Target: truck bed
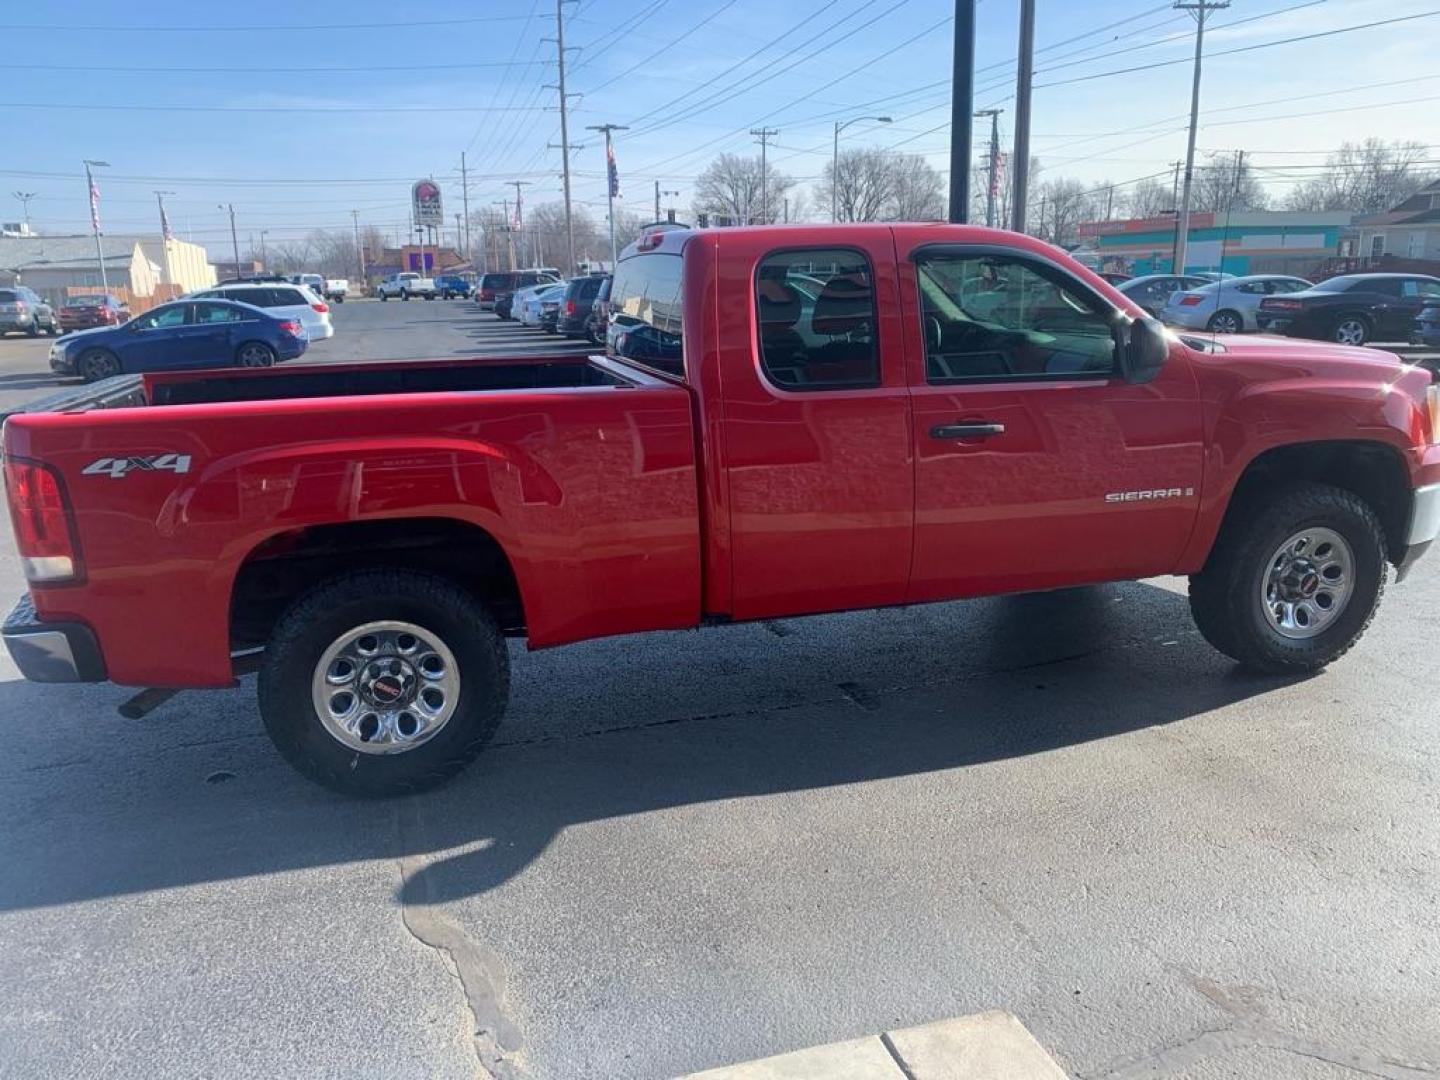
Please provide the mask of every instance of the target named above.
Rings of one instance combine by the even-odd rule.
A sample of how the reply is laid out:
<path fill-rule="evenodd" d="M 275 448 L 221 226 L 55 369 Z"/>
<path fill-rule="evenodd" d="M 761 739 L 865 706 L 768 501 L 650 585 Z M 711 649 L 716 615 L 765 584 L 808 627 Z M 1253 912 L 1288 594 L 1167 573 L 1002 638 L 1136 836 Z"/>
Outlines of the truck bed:
<path fill-rule="evenodd" d="M 487 543 L 503 551 L 519 591 L 525 630 L 533 646 L 657 627 L 694 626 L 700 617 L 700 566 L 696 447 L 690 390 L 606 357 L 415 361 L 156 375 L 77 388 L 10 415 L 4 427 L 5 453 L 51 467 L 69 494 L 83 578 L 33 589 L 39 618 L 82 622 L 100 637 L 109 679 L 120 683 L 168 686 L 223 685 L 231 679 L 231 600 L 236 581 L 256 561 L 329 546 L 341 529 L 359 527 L 388 545 L 444 524 L 471 538 L 445 557 L 459 568 Z M 156 636 L 186 647 L 156 649 Z"/>

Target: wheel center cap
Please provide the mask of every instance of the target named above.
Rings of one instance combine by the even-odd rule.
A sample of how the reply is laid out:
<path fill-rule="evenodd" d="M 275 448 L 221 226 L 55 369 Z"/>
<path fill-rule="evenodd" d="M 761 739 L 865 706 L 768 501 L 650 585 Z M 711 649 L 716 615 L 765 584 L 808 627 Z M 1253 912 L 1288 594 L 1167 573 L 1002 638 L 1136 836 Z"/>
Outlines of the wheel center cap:
<path fill-rule="evenodd" d="M 391 709 L 407 704 L 414 698 L 417 680 L 413 669 L 408 662 L 397 657 L 372 660 L 362 672 L 359 688 L 362 696 L 369 704 L 381 708 Z"/>

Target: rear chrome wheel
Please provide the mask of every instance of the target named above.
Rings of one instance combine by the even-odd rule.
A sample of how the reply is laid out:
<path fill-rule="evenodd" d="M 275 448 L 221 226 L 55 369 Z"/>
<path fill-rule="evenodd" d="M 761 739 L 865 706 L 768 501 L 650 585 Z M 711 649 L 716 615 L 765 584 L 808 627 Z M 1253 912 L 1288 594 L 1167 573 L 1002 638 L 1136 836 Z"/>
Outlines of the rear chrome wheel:
<path fill-rule="evenodd" d="M 408 622 L 385 620 L 361 625 L 340 635 L 319 658 L 312 677 L 312 697 L 315 710 L 329 734 L 345 746 L 366 754 L 395 754 L 410 751 L 437 735 L 450 720 L 460 696 L 460 675 L 457 660 L 445 643 L 427 629 Z"/>
<path fill-rule="evenodd" d="M 1357 346 L 1363 345 L 1369 337 L 1370 328 L 1367 322 L 1362 318 L 1353 316 L 1341 319 L 1335 326 L 1332 336 L 1333 341 L 1341 344 Z"/>
<path fill-rule="evenodd" d="M 1234 334 L 1243 331 L 1243 322 L 1236 313 L 1229 311 L 1221 311 L 1212 316 L 1208 322 L 1207 329 L 1215 333 Z"/>

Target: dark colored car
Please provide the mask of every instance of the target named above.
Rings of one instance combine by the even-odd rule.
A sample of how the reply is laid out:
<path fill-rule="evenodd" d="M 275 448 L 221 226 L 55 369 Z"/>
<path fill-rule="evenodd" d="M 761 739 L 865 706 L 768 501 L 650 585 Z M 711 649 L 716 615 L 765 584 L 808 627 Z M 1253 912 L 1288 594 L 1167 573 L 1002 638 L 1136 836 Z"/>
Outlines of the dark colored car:
<path fill-rule="evenodd" d="M 504 284 L 498 284 L 493 288 L 491 301 L 495 314 L 502 319 L 512 319 L 512 300 L 515 292 L 541 283 L 558 282 L 558 278 L 551 274 L 534 271 L 519 271 L 511 273 L 494 275 L 486 274 L 485 279 L 495 278 L 504 280 Z M 482 285 L 482 311 L 485 304 Z"/>
<path fill-rule="evenodd" d="M 587 327 L 593 304 L 599 294 L 602 285 L 609 282 L 609 275 L 596 274 L 571 279 L 562 298 L 556 331 L 570 338 L 588 337 Z"/>
<path fill-rule="evenodd" d="M 1259 329 L 1295 337 L 1327 340 L 1349 345 L 1362 345 L 1372 340 L 1397 342 L 1409 340 L 1418 316 L 1430 300 L 1440 301 L 1440 278 L 1400 273 L 1371 273 L 1332 277 L 1308 289 L 1281 297 L 1267 297 L 1260 302 L 1256 317 Z"/>
<path fill-rule="evenodd" d="M 472 283 L 464 277 L 459 275 L 441 275 L 434 280 L 443 300 L 456 297 L 467 298 L 472 294 Z"/>
<path fill-rule="evenodd" d="M 1410 337 L 1411 343 L 1440 348 L 1440 299 L 1432 302 L 1427 302 L 1416 319 Z"/>
<path fill-rule="evenodd" d="M 43 332 L 53 336 L 60 332 L 54 308 L 28 287 L 18 285 L 13 287 L 0 289 L 0 337 L 11 331 L 23 332 L 34 338 Z"/>
<path fill-rule="evenodd" d="M 541 298 L 540 303 L 540 310 L 538 320 L 538 327 L 548 333 L 558 333 L 558 322 L 560 315 L 564 291 L 558 291 L 553 298 Z"/>
<path fill-rule="evenodd" d="M 606 338 L 606 330 L 609 320 L 612 279 L 611 275 L 605 275 L 585 321 L 584 335 L 589 341 L 597 345 L 604 345 Z"/>
<path fill-rule="evenodd" d="M 1154 274 L 1130 278 L 1116 286 L 1119 291 L 1137 303 L 1149 314 L 1157 317 L 1173 293 L 1199 288 L 1210 283 L 1209 279 L 1196 275 Z"/>
<path fill-rule="evenodd" d="M 128 307 L 114 296 L 108 294 L 89 294 L 70 297 L 58 310 L 58 320 L 60 328 L 64 332 L 101 327 L 115 326 L 127 322 L 131 315 Z"/>
<path fill-rule="evenodd" d="M 256 306 L 222 299 L 181 300 L 157 307 L 120 326 L 78 331 L 58 339 L 50 349 L 50 368 L 62 376 L 78 375 L 89 381 L 130 373 L 212 367 L 263 367 L 301 356 L 309 345 L 302 323 L 297 319 L 273 316 Z"/>

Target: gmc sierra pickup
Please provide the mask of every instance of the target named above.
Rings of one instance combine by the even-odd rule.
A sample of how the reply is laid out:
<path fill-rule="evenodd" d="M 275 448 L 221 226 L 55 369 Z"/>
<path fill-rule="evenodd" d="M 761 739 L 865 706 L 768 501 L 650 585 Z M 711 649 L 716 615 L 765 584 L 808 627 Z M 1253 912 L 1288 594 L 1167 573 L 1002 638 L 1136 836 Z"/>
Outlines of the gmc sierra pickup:
<path fill-rule="evenodd" d="M 741 228 L 653 233 L 629 248 L 613 274 L 607 354 L 152 374 L 95 385 L 9 415 L 2 439 L 10 514 L 30 589 L 3 629 L 12 657 L 31 680 L 116 682 L 153 689 L 223 686 L 257 666 L 260 714 L 279 751 L 307 777 L 345 792 L 376 795 L 418 790 L 452 776 L 479 752 L 499 724 L 508 694 L 507 634 L 543 648 L 592 637 L 1175 574 L 1189 575 L 1194 619 L 1213 646 L 1249 666 L 1283 673 L 1316 670 L 1347 652 L 1373 618 L 1391 563 L 1401 577 L 1440 531 L 1440 398 L 1427 373 L 1379 351 L 1274 338 L 1179 339 L 1062 252 L 1023 236 L 971 227 L 907 224 Z"/>

